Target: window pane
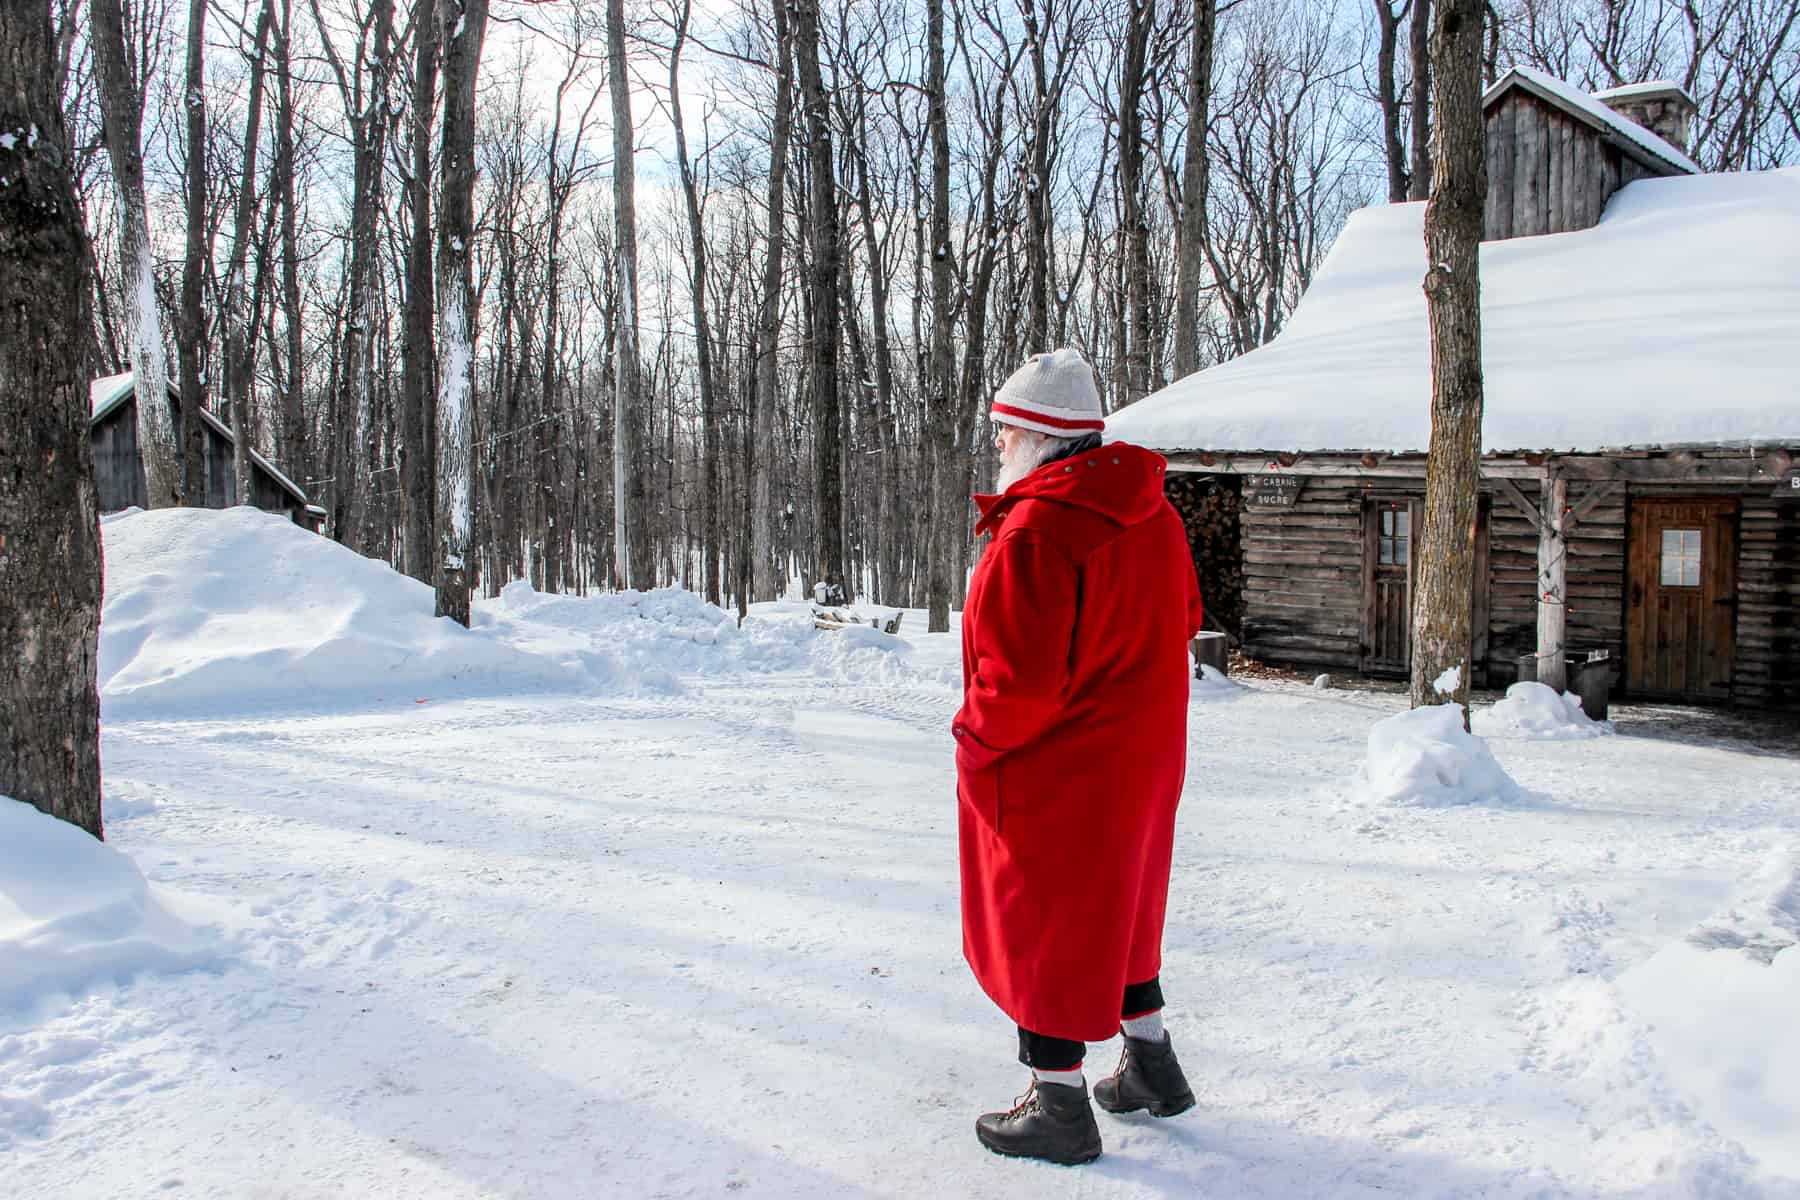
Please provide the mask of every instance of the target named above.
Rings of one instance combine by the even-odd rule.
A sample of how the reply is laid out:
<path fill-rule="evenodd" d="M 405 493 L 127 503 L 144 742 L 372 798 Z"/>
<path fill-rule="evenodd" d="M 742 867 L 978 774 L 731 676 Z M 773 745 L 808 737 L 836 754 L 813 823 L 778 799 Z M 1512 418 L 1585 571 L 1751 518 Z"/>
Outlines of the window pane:
<path fill-rule="evenodd" d="M 1662 554 L 1665 559 L 1681 553 L 1682 541 L 1682 530 L 1667 529 L 1662 532 L 1661 539 Z"/>
<path fill-rule="evenodd" d="M 1682 535 L 1682 552 L 1684 556 L 1699 560 L 1701 553 L 1701 530 L 1683 530 Z"/>
<path fill-rule="evenodd" d="M 1410 538 L 1410 510 L 1400 510 L 1397 515 L 1399 537 Z"/>
<path fill-rule="evenodd" d="M 1684 558 L 1682 562 L 1682 586 L 1700 587 L 1700 564 L 1697 558 Z"/>
<path fill-rule="evenodd" d="M 1700 583 L 1701 555 L 1701 530 L 1668 529 L 1662 532 L 1662 551 L 1659 580 L 1662 586 L 1698 587 Z"/>
<path fill-rule="evenodd" d="M 1406 565 L 1409 561 L 1409 542 L 1406 540 L 1400 540 L 1396 542 L 1395 553 L 1395 562 L 1399 565 Z"/>
<path fill-rule="evenodd" d="M 1681 567 L 1679 558 L 1672 556 L 1665 556 L 1661 562 L 1661 566 L 1659 582 L 1662 586 L 1679 586 L 1681 582 Z"/>
<path fill-rule="evenodd" d="M 1394 544 L 1391 538 L 1384 537 L 1380 539 L 1379 554 L 1379 563 L 1383 565 L 1391 565 L 1394 561 Z"/>
<path fill-rule="evenodd" d="M 1391 538 L 1394 533 L 1394 513 L 1390 510 L 1384 510 L 1381 514 L 1381 533 L 1384 538 Z"/>

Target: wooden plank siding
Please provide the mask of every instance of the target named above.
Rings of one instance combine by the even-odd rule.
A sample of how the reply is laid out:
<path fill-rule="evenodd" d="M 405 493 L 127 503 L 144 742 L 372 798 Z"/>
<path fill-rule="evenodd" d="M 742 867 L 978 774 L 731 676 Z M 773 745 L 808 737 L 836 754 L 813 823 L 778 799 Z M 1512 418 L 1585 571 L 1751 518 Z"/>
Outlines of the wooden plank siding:
<path fill-rule="evenodd" d="M 1363 584 L 1362 481 L 1322 477 L 1309 479 L 1292 508 L 1245 508 L 1240 517 L 1244 550 L 1244 650 L 1255 658 L 1350 670 L 1358 669 L 1362 660 Z"/>

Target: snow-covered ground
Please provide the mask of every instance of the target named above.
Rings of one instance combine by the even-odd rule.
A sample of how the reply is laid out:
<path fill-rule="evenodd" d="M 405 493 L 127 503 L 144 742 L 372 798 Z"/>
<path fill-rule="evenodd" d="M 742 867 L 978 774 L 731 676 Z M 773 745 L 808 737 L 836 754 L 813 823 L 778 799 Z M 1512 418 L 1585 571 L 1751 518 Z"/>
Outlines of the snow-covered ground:
<path fill-rule="evenodd" d="M 745 629 L 681 592 L 574 600 L 512 587 L 460 634 L 431 619 L 426 591 L 272 517 L 186 510 L 110 520 L 103 657 L 105 848 L 0 798 L 0 1177 L 17 1197 L 1017 1196 L 1800 1196 L 1800 768 L 1791 757 L 1606 734 L 1528 691 L 1475 718 L 1486 743 L 1398 715 L 1396 696 L 1197 681 L 1167 937 L 1168 1022 L 1202 1105 L 1175 1121 L 1101 1116 L 1106 1157 L 1076 1171 L 992 1158 L 972 1138 L 973 1117 L 1023 1090 L 1011 1027 L 982 997 L 960 960 L 949 717 L 958 699 L 957 641 L 910 613 L 902 635 L 812 632 L 800 606 L 759 607 Z M 1090 1079 L 1111 1069 L 1112 1043 L 1090 1052 Z"/>

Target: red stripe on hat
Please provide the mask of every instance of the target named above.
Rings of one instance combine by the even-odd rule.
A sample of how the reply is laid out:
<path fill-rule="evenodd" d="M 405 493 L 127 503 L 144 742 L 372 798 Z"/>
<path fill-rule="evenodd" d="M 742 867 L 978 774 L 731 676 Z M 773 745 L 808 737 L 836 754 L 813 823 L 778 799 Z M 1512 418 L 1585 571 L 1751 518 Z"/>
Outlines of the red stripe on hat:
<path fill-rule="evenodd" d="M 1034 421 L 1061 429 L 1076 431 L 1104 431 L 1104 422 L 1098 418 L 1068 419 L 1049 416 L 1037 411 L 1014 407 L 996 402 L 991 406 L 991 414 L 996 417 L 1015 417 Z"/>

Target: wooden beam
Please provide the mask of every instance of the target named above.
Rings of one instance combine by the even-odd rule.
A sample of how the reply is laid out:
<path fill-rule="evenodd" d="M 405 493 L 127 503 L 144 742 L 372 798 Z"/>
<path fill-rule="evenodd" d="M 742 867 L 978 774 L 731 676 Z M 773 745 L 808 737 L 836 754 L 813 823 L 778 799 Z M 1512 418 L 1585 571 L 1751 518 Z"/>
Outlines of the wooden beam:
<path fill-rule="evenodd" d="M 1267 454 L 1230 456 L 1200 451 L 1171 451 L 1165 453 L 1170 471 L 1230 475 L 1257 474 L 1288 474 L 1306 476 L 1335 476 L 1363 478 L 1424 480 L 1427 462 L 1424 457 L 1399 459 L 1391 458 L 1372 467 L 1363 465 L 1360 455 L 1340 458 L 1300 456 L 1290 465 L 1282 465 Z M 1538 480 L 1548 474 L 1545 467 L 1514 459 L 1482 462 L 1482 477 L 1490 479 L 1510 478 Z"/>
<path fill-rule="evenodd" d="M 1537 680 L 1560 691 L 1565 690 L 1567 682 L 1565 657 L 1566 635 L 1566 567 L 1567 549 L 1563 531 L 1564 511 L 1567 507 L 1568 481 L 1560 476 L 1549 480 L 1543 492 L 1538 553 Z"/>
<path fill-rule="evenodd" d="M 1593 488 L 1566 514 L 1566 523 L 1577 523 L 1603 501 L 1624 489 L 1625 485 L 1623 481 L 1611 481 Z"/>
<path fill-rule="evenodd" d="M 1545 524 L 1536 504 L 1529 500 L 1511 479 L 1503 478 L 1496 481 L 1496 491 L 1507 498 L 1520 513 L 1524 514 L 1541 535 L 1545 529 Z"/>

